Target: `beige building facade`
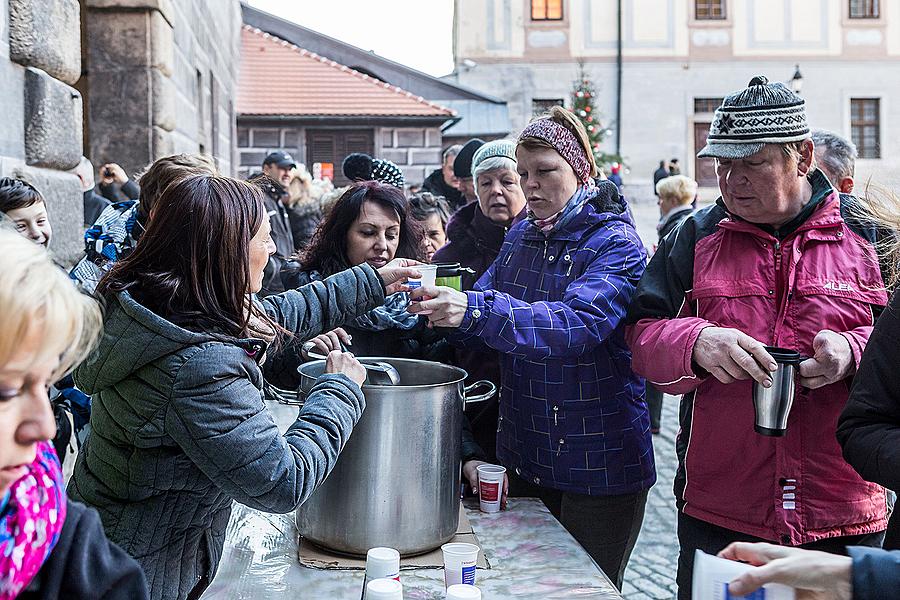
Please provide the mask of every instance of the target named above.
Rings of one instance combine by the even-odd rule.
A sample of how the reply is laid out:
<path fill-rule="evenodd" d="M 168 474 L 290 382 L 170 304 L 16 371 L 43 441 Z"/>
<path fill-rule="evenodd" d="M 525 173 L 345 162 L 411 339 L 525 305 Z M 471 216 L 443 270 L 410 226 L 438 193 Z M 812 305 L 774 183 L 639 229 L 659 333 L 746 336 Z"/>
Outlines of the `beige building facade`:
<path fill-rule="evenodd" d="M 629 194 L 636 199 L 652 197 L 651 176 L 660 160 L 678 158 L 683 172 L 698 179 L 704 187 L 703 195 L 715 197 L 715 179 L 711 161 L 693 158 L 704 142 L 713 109 L 728 92 L 745 86 L 757 73 L 801 88 L 812 127 L 831 130 L 857 142 L 861 157 L 857 165 L 857 178 L 900 188 L 900 0 L 456 0 L 454 31 L 456 71 L 450 77 L 458 83 L 507 99 L 512 127 L 518 131 L 534 113 L 555 102 L 571 103 L 570 94 L 581 60 L 597 88 L 597 107 L 610 131 L 604 150 L 620 152 L 630 170 L 625 178 Z"/>

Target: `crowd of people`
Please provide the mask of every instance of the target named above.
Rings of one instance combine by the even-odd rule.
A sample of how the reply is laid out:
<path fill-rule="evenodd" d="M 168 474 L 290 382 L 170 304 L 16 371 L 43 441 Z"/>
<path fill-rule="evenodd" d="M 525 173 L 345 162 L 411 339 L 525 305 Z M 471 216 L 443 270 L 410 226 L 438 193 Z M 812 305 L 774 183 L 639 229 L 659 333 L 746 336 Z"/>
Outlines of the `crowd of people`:
<path fill-rule="evenodd" d="M 312 177 L 286 151 L 271 152 L 247 182 L 222 176 L 204 155 L 162 157 L 132 181 L 118 164 L 102 165 L 97 187 L 88 160 L 79 165 L 86 219 L 85 256 L 67 273 L 51 259 L 52 219 L 40 190 L 23 179 L 0 178 L 0 522 L 0 597 L 198 599 L 216 575 L 233 500 L 264 512 L 289 513 L 325 479 L 365 408 L 365 370 L 354 355 L 412 358 L 459 365 L 474 379 L 492 379 L 501 389 L 500 398 L 469 413 L 462 434 L 461 470 L 474 492 L 478 466 L 487 462 L 507 466 L 503 497 L 537 496 L 619 589 L 640 531 L 649 489 L 657 481 L 651 433 L 658 432 L 662 393 L 681 395 L 674 495 L 678 509 L 678 596 L 690 599 L 696 550 L 759 566 L 730 585 L 734 594 L 746 594 L 771 581 L 841 598 L 876 598 L 885 589 L 900 589 L 900 519 L 888 513 L 888 489 L 900 488 L 900 380 L 892 370 L 900 328 L 900 297 L 888 295 L 900 278 L 900 203 L 889 193 L 853 196 L 854 146 L 833 133 L 810 131 L 803 100 L 784 86 L 757 76 L 718 107 L 702 156 L 714 158 L 721 197 L 713 204 L 696 209 L 697 184 L 664 161 L 653 178 L 661 215 L 650 261 L 621 190 L 620 166 L 604 180 L 581 121 L 561 106 L 533 120 L 514 138 L 447 147 L 440 166 L 411 194 L 400 167 L 358 152 L 341 164 L 348 187 L 314 193 Z M 773 346 L 803 354 L 787 431 L 779 438 L 755 431 L 752 386 L 773 386 Z M 297 366 L 322 355 L 327 365 L 292 425 L 281 434 L 266 405 L 272 390 L 298 387 Z M 460 270 L 462 287 L 405 285 L 428 262 Z M 79 448 L 68 485 L 60 467 L 73 445 Z"/>

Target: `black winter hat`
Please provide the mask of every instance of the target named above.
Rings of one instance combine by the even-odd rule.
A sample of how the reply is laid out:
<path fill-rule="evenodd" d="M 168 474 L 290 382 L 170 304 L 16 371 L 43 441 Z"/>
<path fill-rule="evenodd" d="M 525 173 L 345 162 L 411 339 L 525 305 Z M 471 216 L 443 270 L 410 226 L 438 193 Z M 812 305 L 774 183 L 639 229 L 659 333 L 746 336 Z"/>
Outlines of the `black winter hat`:
<path fill-rule="evenodd" d="M 351 153 L 342 161 L 342 171 L 345 177 L 352 181 L 367 181 L 372 180 L 373 159 L 370 155 L 363 153 Z"/>
<path fill-rule="evenodd" d="M 482 139 L 475 138 L 468 141 L 462 148 L 455 158 L 453 165 L 453 171 L 455 176 L 459 178 L 468 178 L 472 177 L 472 164 L 474 156 L 478 149 L 486 143 Z"/>

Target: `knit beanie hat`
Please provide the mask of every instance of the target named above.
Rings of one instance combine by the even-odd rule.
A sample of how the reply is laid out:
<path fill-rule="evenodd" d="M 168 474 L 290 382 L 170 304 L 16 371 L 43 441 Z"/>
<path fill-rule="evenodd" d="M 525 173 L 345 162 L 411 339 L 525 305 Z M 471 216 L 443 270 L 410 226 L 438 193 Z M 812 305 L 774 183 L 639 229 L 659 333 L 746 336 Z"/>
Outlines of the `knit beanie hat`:
<path fill-rule="evenodd" d="M 472 160 L 471 171 L 474 174 L 480 164 L 486 159 L 498 157 L 504 157 L 516 162 L 516 154 L 515 156 L 516 142 L 513 140 L 502 139 L 504 140 L 496 140 L 488 142 L 483 145 L 476 151 Z"/>
<path fill-rule="evenodd" d="M 455 176 L 459 178 L 468 178 L 472 177 L 472 166 L 473 158 L 477 150 L 486 143 L 482 139 L 475 138 L 468 141 L 462 148 L 455 158 L 453 165 L 453 171 Z"/>
<path fill-rule="evenodd" d="M 372 179 L 373 160 L 372 157 L 364 153 L 351 153 L 342 161 L 342 171 L 345 177 L 352 181 L 367 181 Z"/>
<path fill-rule="evenodd" d="M 400 188 L 402 190 L 405 186 L 405 178 L 403 172 L 395 163 L 385 159 L 373 159 L 372 164 L 371 179 Z"/>
<path fill-rule="evenodd" d="M 712 157 L 726 159 L 742 159 L 759 152 L 765 144 L 782 144 L 809 139 L 810 132 L 805 113 L 805 101 L 780 82 L 770 83 L 765 76 L 756 76 L 749 83 L 747 88 L 733 93 L 724 99 L 722 105 L 716 109 L 714 121 L 711 125 L 706 146 L 698 153 L 698 157 Z"/>

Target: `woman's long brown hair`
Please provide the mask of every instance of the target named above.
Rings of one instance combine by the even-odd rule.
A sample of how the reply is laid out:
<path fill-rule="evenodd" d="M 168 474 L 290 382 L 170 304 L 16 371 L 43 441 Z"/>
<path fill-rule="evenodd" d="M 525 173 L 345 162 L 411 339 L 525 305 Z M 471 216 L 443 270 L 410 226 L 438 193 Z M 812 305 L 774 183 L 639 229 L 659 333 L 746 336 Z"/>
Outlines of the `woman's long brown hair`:
<path fill-rule="evenodd" d="M 249 312 L 247 298 L 250 288 L 249 248 L 251 240 L 267 216 L 261 190 L 255 186 L 232 178 L 209 175 L 195 175 L 169 186 L 157 200 L 145 232 L 131 254 L 117 263 L 98 285 L 98 291 L 103 297 L 126 290 L 141 304 L 158 315 L 186 329 L 237 338 L 249 337 L 249 324 L 251 313 L 282 333 L 261 309 L 251 305 Z"/>

